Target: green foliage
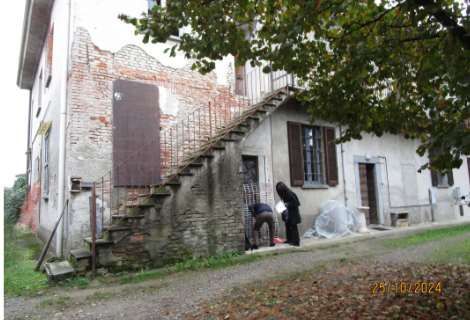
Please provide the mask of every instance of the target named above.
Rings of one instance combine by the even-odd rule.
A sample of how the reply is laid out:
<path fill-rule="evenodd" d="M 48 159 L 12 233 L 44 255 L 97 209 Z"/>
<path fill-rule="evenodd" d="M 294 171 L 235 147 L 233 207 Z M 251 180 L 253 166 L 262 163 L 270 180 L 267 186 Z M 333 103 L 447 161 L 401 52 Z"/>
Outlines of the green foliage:
<path fill-rule="evenodd" d="M 58 287 L 63 287 L 78 288 L 83 289 L 88 287 L 90 283 L 90 279 L 84 276 L 74 276 L 76 277 L 69 278 L 56 283 L 55 285 L 60 286 Z"/>
<path fill-rule="evenodd" d="M 32 233 L 15 230 L 10 226 L 6 225 L 5 232 L 5 247 L 4 256 L 5 260 L 4 267 L 4 274 L 5 278 L 4 282 L 5 292 L 6 296 L 22 296 L 35 294 L 48 287 L 47 278 L 43 273 L 34 271 L 36 261 L 41 249 L 39 244 Z"/>
<path fill-rule="evenodd" d="M 450 237 L 461 235 L 467 233 L 470 235 L 470 224 L 469 224 L 452 227 L 448 227 L 439 229 L 433 229 L 397 239 L 393 239 L 385 240 L 384 243 L 387 247 L 396 248 L 402 248 L 419 245 L 429 241 L 434 241 Z"/>
<path fill-rule="evenodd" d="M 4 220 L 5 224 L 15 224 L 20 214 L 21 208 L 23 204 L 25 199 L 27 186 L 26 181 L 26 175 L 22 174 L 23 175 L 18 175 L 16 179 L 12 188 L 4 188 Z"/>
<path fill-rule="evenodd" d="M 228 55 L 236 56 L 239 63 L 250 61 L 252 65 L 272 65 L 263 69 L 284 70 L 297 76 L 308 88 L 298 97 L 308 106 L 313 118 L 321 118 L 344 126 L 343 136 L 338 140 L 360 139 L 364 132 L 380 136 L 386 133 L 401 134 L 408 138 L 420 139 L 420 145 L 417 151 L 421 156 L 431 151 L 431 166 L 444 171 L 461 165 L 460 155 L 470 153 L 470 127 L 463 124 L 470 119 L 470 37 L 470 20 L 468 14 L 469 4 L 461 1 L 439 0 L 326 1 L 256 0 L 229 0 L 211 1 L 173 0 L 165 7 L 155 6 L 150 14 L 139 18 L 120 15 L 122 20 L 135 26 L 136 33 L 144 36 L 144 42 L 166 42 L 174 29 L 189 26 L 192 32 L 181 35 L 181 40 L 167 51 L 172 57 L 178 49 L 188 58 L 194 59 L 193 69 L 206 73 L 214 69 L 216 61 Z"/>

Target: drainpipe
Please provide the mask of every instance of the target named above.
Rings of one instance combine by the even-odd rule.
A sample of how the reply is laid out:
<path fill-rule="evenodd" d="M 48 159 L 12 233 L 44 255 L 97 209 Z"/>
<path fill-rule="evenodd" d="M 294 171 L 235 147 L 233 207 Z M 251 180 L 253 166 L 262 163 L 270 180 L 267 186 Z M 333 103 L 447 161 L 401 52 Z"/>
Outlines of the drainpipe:
<path fill-rule="evenodd" d="M 68 99 L 67 96 L 68 74 L 69 64 L 70 42 L 71 18 L 71 0 L 67 0 L 66 6 L 68 11 L 67 16 L 67 29 L 66 42 L 67 48 L 65 54 L 66 54 L 66 58 L 64 66 L 65 68 L 60 86 L 60 108 L 59 131 L 59 153 L 58 188 L 58 205 L 57 218 L 59 218 L 64 209 L 65 201 L 65 164 L 66 132 L 67 110 L 67 103 Z M 58 226 L 56 241 L 56 254 L 61 257 L 63 256 L 63 233 L 64 219 L 62 219 Z"/>
<path fill-rule="evenodd" d="M 31 101 L 32 97 L 32 90 L 29 90 L 29 98 L 28 115 L 28 119 L 27 140 L 27 147 L 26 156 L 27 154 L 26 161 L 26 179 L 28 191 L 30 190 L 30 183 L 31 181 L 29 179 L 31 167 L 30 163 L 31 155 L 31 147 L 30 149 L 31 143 L 31 121 L 32 105 Z"/>
<path fill-rule="evenodd" d="M 344 202 L 345 207 L 349 206 L 348 205 L 348 201 L 346 183 L 345 171 L 344 156 L 344 147 L 342 142 L 340 143 L 341 161 L 342 168 L 343 184 Z M 340 125 L 339 128 L 340 137 L 342 137 L 342 128 Z"/>

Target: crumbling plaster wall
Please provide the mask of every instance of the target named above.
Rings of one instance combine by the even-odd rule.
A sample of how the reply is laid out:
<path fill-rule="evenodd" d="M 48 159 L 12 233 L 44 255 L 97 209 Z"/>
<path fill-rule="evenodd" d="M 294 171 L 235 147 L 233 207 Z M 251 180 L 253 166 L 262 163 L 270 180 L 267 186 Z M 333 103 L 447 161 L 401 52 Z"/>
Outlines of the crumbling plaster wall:
<path fill-rule="evenodd" d="M 436 221 L 452 220 L 458 218 L 458 210 L 451 196 L 452 188 L 440 189 L 431 186 L 430 170 L 417 171 L 427 160 L 417 155 L 415 151 L 418 146 L 418 141 L 409 140 L 399 136 L 386 134 L 380 137 L 365 134 L 362 140 L 354 140 L 343 144 L 344 167 L 346 187 L 343 182 L 341 146 L 337 145 L 337 156 L 339 184 L 334 187 L 325 186 L 318 188 L 313 188 L 292 187 L 293 191 L 297 193 L 302 204 L 300 208 L 303 221 L 300 228 L 302 232 L 311 227 L 312 223 L 319 212 L 320 205 L 327 200 L 336 200 L 345 203 L 345 189 L 348 205 L 355 207 L 360 206 L 359 183 L 356 172 L 358 159 L 375 159 L 377 174 L 380 219 L 383 224 L 390 225 L 390 212 L 408 211 L 410 215 L 410 223 L 414 224 L 431 221 L 431 210 L 429 204 L 428 189 L 436 193 L 437 203 L 434 209 Z M 281 107 L 275 112 L 245 140 L 244 153 L 256 155 L 272 154 L 271 158 L 267 157 L 269 167 L 272 167 L 272 175 L 273 187 L 280 180 L 290 185 L 289 158 L 287 136 L 287 121 L 299 122 L 307 125 L 311 123 L 309 114 L 298 105 L 292 102 Z M 453 170 L 455 186 L 460 186 L 463 193 L 468 192 L 469 188 L 468 170 L 464 159 L 464 164 L 461 168 Z M 315 121 L 316 125 L 333 125 L 322 121 Z M 274 189 L 275 202 L 280 201 Z M 466 215 L 470 214 L 470 208 L 465 208 Z M 339 128 L 337 128 L 336 136 L 339 136 Z M 283 231 L 281 223 L 281 235 Z"/>
<path fill-rule="evenodd" d="M 103 174 L 108 181 L 112 162 L 112 117 L 113 83 L 116 79 L 134 80 L 156 85 L 159 89 L 161 120 L 162 130 L 182 119 L 190 112 L 198 108 L 207 106 L 210 101 L 235 101 L 231 87 L 218 83 L 216 72 L 203 75 L 191 70 L 188 66 L 179 69 L 166 66 L 139 46 L 132 44 L 123 46 L 116 52 L 102 50 L 94 43 L 88 30 L 78 26 L 74 32 L 69 83 L 69 111 L 67 145 L 67 177 L 81 177 L 84 182 L 98 181 Z M 89 212 L 84 210 L 88 205 L 89 192 L 83 191 L 82 194 L 70 194 L 71 203 L 66 230 L 68 237 L 67 248 L 80 247 L 83 236 L 89 234 Z"/>
<path fill-rule="evenodd" d="M 58 207 L 58 197 L 59 139 L 61 91 L 62 85 L 66 82 L 67 44 L 67 16 L 62 13 L 66 11 L 66 1 L 55 1 L 53 6 L 48 28 L 54 27 L 51 76 L 49 84 L 47 85 L 48 76 L 47 69 L 47 39 L 35 45 L 40 46 L 41 54 L 37 67 L 31 90 L 30 138 L 31 162 L 30 188 L 27 203 L 25 203 L 25 214 L 30 215 L 27 220 L 32 221 L 32 226 L 37 229 L 38 236 L 45 241 L 49 236 L 59 216 Z M 45 185 L 44 156 L 44 135 L 38 131 L 42 123 L 50 123 L 49 136 L 49 158 L 48 165 L 49 177 L 48 182 L 50 191 L 46 193 Z M 53 241 L 51 246 L 53 251 L 57 242 Z"/>

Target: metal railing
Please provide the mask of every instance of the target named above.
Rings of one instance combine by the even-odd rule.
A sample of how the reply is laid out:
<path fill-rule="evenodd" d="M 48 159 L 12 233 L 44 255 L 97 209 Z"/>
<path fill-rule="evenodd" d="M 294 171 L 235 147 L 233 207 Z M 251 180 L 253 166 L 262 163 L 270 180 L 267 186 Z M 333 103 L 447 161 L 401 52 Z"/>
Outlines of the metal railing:
<path fill-rule="evenodd" d="M 177 115 L 178 121 L 164 124 L 160 131 L 160 180 L 164 181 L 175 175 L 197 155 L 204 152 L 214 143 L 240 121 L 245 115 L 268 95 L 277 90 L 299 85 L 293 77 L 285 72 L 280 71 L 269 73 L 263 73 L 262 68 L 258 67 L 246 73 L 245 78 L 244 93 L 232 94 L 230 89 L 223 91 L 217 91 L 218 95 L 209 98 L 206 104 L 188 112 L 182 111 Z M 132 187 L 118 187 L 113 185 L 113 170 L 118 170 L 142 155 L 139 150 L 143 151 L 150 146 L 143 144 L 134 152 L 120 162 L 112 164 L 112 168 L 93 183 L 94 197 L 89 204 L 96 217 L 92 220 L 97 222 L 94 228 L 96 237 L 100 237 L 104 226 L 110 222 L 113 215 L 118 215 L 126 212 L 126 205 L 138 201 L 138 195 L 149 191 L 150 186 Z"/>

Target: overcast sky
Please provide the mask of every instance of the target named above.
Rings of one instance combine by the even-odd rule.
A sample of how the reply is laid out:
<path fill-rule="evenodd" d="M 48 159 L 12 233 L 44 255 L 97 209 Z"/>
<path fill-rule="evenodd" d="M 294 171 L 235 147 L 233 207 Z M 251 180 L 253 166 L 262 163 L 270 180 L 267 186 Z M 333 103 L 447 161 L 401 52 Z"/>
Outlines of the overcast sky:
<path fill-rule="evenodd" d="M 26 152 L 27 122 L 27 115 L 29 91 L 19 89 L 16 84 L 16 80 L 22 28 L 23 20 L 24 6 L 25 0 L 17 0 L 13 1 L 1 1 L 1 10 L 4 14 L 0 20 L 0 29 L 2 41 L 0 55 L 0 96 L 1 100 L 0 115 L 1 152 L 0 179 L 0 187 L 12 185 L 16 174 L 25 172 L 26 163 L 25 150 Z"/>

